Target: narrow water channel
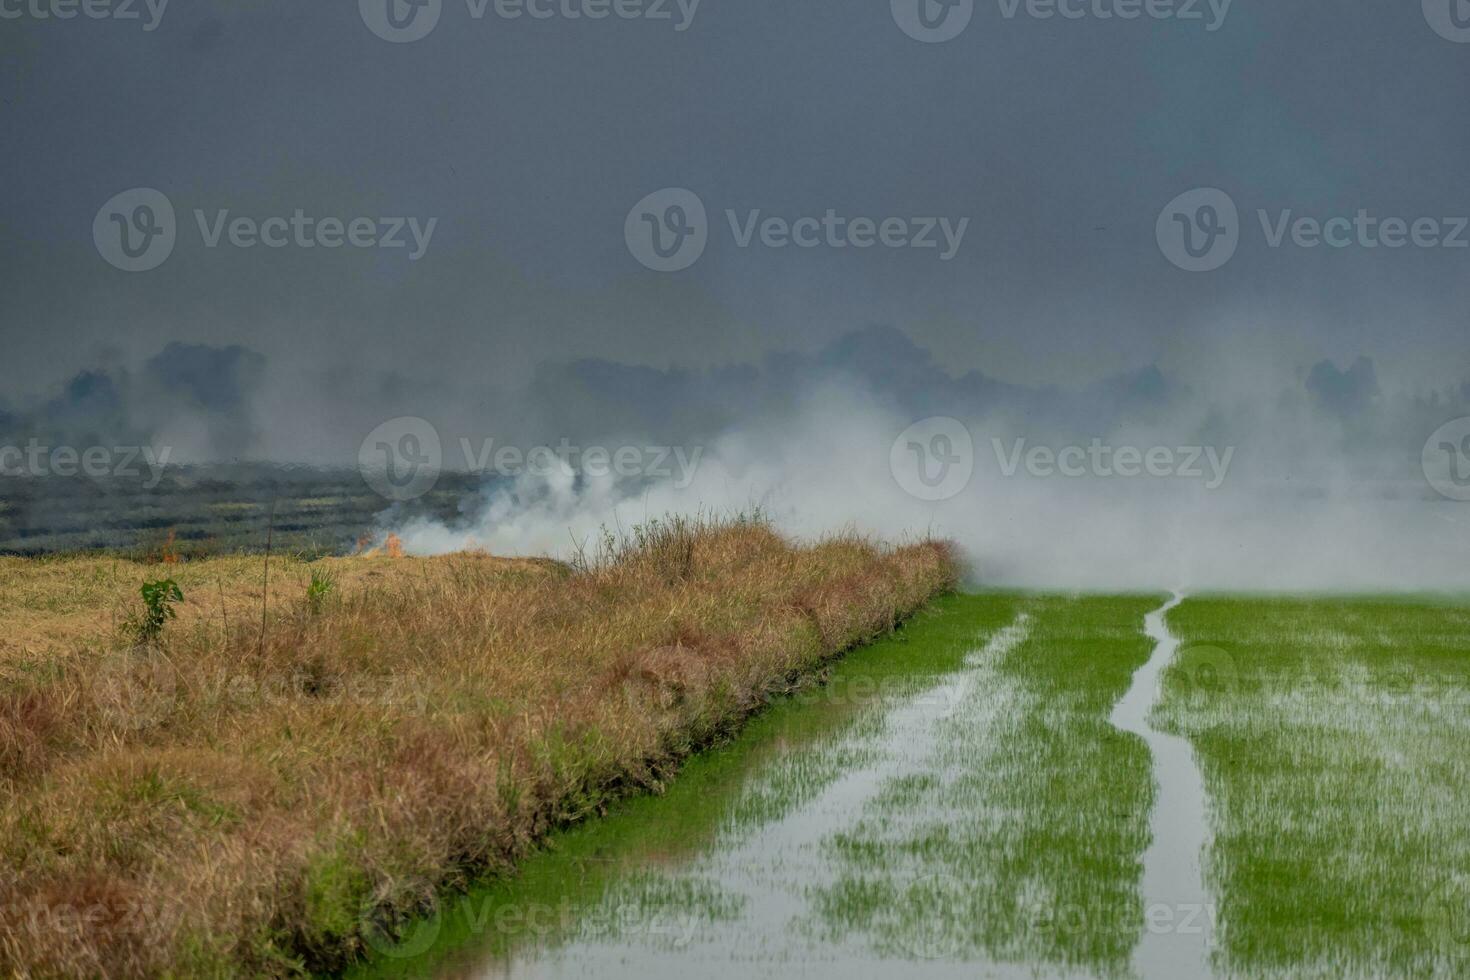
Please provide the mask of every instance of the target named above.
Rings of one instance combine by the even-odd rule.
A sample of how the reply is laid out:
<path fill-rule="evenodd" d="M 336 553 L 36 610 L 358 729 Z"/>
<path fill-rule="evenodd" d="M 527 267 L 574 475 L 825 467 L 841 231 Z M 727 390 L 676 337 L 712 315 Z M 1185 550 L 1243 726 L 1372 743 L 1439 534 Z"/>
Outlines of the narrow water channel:
<path fill-rule="evenodd" d="M 1203 881 L 1202 864 L 1209 842 L 1204 782 L 1188 740 L 1159 731 L 1150 722 L 1150 715 L 1159 698 L 1161 677 L 1181 645 L 1167 628 L 1167 614 L 1185 600 L 1177 592 L 1166 605 L 1146 617 L 1145 632 L 1156 644 L 1150 660 L 1135 674 L 1132 686 L 1116 707 L 1110 721 L 1119 729 L 1142 737 L 1152 753 L 1157 795 L 1151 819 L 1152 841 L 1144 856 L 1143 895 L 1146 926 L 1135 954 L 1135 971 L 1146 980 L 1176 980 L 1210 976 L 1209 957 L 1215 941 L 1216 911 Z"/>

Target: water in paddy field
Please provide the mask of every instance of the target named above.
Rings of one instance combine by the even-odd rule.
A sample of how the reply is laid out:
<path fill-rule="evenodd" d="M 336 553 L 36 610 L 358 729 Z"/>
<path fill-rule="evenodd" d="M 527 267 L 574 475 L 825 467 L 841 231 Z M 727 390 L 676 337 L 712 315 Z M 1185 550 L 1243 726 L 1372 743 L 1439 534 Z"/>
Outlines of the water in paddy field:
<path fill-rule="evenodd" d="M 1146 926 L 1135 957 L 1135 971 L 1146 980 L 1210 976 L 1209 955 L 1215 941 L 1216 910 L 1203 883 L 1202 865 L 1208 840 L 1205 786 L 1189 741 L 1157 730 L 1147 720 L 1159 697 L 1161 676 L 1178 650 L 1179 642 L 1167 629 L 1166 614 L 1185 599 L 1177 593 L 1166 605 L 1146 618 L 1144 631 L 1157 644 L 1149 661 L 1135 675 L 1131 689 L 1119 702 L 1110 720 L 1118 729 L 1143 737 L 1152 754 L 1158 791 L 1151 822 L 1153 839 L 1144 857 L 1143 894 Z"/>
<path fill-rule="evenodd" d="M 558 950 L 524 952 L 487 965 L 480 975 L 488 977 L 735 977 L 790 975 L 839 978 L 883 974 L 901 962 L 905 973 L 938 977 L 976 976 L 974 964 L 945 963 L 944 935 L 916 917 L 910 932 L 884 937 L 886 949 L 876 950 L 866 941 L 834 942 L 824 932 L 821 911 L 812 907 L 812 890 L 837 884 L 823 845 L 842 831 L 895 779 L 924 772 L 938 749 L 942 721 L 965 708 L 986 664 L 994 661 L 1026 636 L 1024 613 L 966 660 L 966 667 L 932 689 L 893 705 L 874 702 L 858 713 L 872 713 L 835 737 L 815 740 L 810 749 L 829 755 L 842 770 L 834 780 L 778 817 L 748 829 L 717 835 L 710 848 L 683 867 L 669 872 L 655 890 L 667 888 L 697 904 L 707 882 L 711 899 L 723 908 L 699 910 L 675 901 L 657 900 L 653 916 L 643 917 L 645 896 L 629 894 L 635 921 L 615 935 L 580 939 Z M 1030 976 L 1030 970 L 990 968 L 984 976 Z M 644 928 L 661 914 L 666 917 L 658 934 L 649 936 Z M 800 775 L 786 791 L 802 794 Z M 605 910 L 617 916 L 618 897 Z M 739 792 L 729 802 L 739 808 Z"/>
<path fill-rule="evenodd" d="M 552 848 L 526 862 L 517 878 L 465 896 L 447 896 L 435 917 L 423 921 L 362 972 L 363 976 L 427 976 L 443 978 L 733 978 L 807 976 L 837 980 L 872 977 L 997 978 L 1094 976 L 1101 972 L 1043 956 L 1028 960 L 1024 928 L 996 939 L 974 899 L 981 878 L 1014 910 L 1028 882 L 995 887 L 999 854 L 961 860 L 922 852 L 926 828 L 1010 805 L 957 791 L 966 776 L 1005 751 L 987 733 L 1019 715 L 999 667 L 1006 654 L 1026 642 L 1033 623 L 1019 604 L 986 628 L 978 622 L 950 655 L 937 658 L 900 639 L 857 650 L 838 664 L 828 685 L 777 705 L 754 720 L 733 744 L 692 759 L 663 796 L 627 799 L 608 816 L 559 835 Z"/>

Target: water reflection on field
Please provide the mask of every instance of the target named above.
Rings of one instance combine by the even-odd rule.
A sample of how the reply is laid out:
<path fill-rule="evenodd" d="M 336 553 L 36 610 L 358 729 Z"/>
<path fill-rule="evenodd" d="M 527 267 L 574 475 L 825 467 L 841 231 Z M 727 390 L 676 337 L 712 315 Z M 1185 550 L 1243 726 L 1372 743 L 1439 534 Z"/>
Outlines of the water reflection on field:
<path fill-rule="evenodd" d="M 850 655 L 834 668 L 830 682 L 782 702 L 756 719 L 733 744 L 693 759 L 663 796 L 627 800 L 608 817 L 562 834 L 512 881 L 440 900 L 438 915 L 422 920 L 396 943 L 380 942 L 382 955 L 360 976 L 709 978 L 800 975 L 841 978 L 902 974 L 931 977 L 1117 975 L 1125 973 L 1142 924 L 1137 887 L 1152 791 L 1146 749 L 1107 726 L 1107 713 L 1149 651 L 1137 626 L 1156 599 L 1058 599 L 1001 594 L 947 598 L 898 636 Z"/>

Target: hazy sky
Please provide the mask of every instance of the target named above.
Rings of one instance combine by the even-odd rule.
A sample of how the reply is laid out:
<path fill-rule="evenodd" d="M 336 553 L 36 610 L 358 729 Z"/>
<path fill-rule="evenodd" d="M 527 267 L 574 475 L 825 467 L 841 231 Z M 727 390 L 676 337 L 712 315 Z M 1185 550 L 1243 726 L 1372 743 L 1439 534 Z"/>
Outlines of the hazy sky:
<path fill-rule="evenodd" d="M 443 0 L 434 29 L 419 40 L 389 44 L 368 28 L 387 0 L 174 2 L 158 17 L 140 0 L 127 11 L 138 19 L 42 18 L 52 0 L 0 0 L 5 148 L 0 307 L 9 398 L 42 393 L 88 365 L 141 362 L 171 342 L 245 346 L 264 355 L 269 374 L 300 366 L 501 388 L 523 382 L 542 360 L 584 356 L 663 366 L 754 361 L 769 350 L 814 350 L 855 327 L 895 326 L 950 366 L 1021 383 L 1079 384 L 1153 363 L 1189 379 L 1243 379 L 1369 355 L 1386 385 L 1447 387 L 1470 377 L 1470 249 L 1410 247 L 1270 247 L 1256 212 L 1436 219 L 1470 214 L 1469 45 L 1442 38 L 1419 3 L 1242 0 L 1155 7 L 1176 17 L 1098 18 L 1129 7 L 1128 0 L 1072 0 L 1084 18 L 1039 18 L 1005 0 L 978 0 L 966 30 L 942 44 L 907 37 L 889 0 L 715 0 L 657 3 L 656 17 L 569 18 L 586 0 L 540 0 L 544 19 L 498 15 L 506 0 Z M 969 218 L 959 250 L 905 248 L 739 247 L 726 210 L 744 224 L 755 209 L 764 217 Z M 427 249 L 341 248 L 207 246 L 199 221 L 290 217 L 298 207 L 308 218 L 437 218 Z M 1223 268 L 1199 274 L 1176 269 L 1159 250 L 1155 222 L 1170 199 L 1197 186 L 1224 189 L 1239 208 L 1239 250 Z M 640 198 L 666 187 L 688 187 L 708 209 L 708 249 L 690 269 L 668 273 L 644 269 L 625 244 L 624 220 Z M 161 267 L 130 274 L 107 264 L 94 243 L 94 218 L 112 195 L 138 186 L 162 191 L 177 213 L 177 242 Z M 617 0 L 626 13 L 656 4 Z"/>
<path fill-rule="evenodd" d="M 350 464 L 381 447 L 411 449 L 395 417 L 426 418 L 450 468 L 464 444 L 653 439 L 690 453 L 688 479 L 551 474 L 485 484 L 457 524 L 413 526 L 385 511 L 419 551 L 488 542 L 498 551 L 549 550 L 608 521 L 765 502 L 787 527 L 812 533 L 852 525 L 896 536 L 918 528 L 958 537 L 981 575 L 1019 583 L 1442 586 L 1470 583 L 1463 553 L 1470 520 L 1470 210 L 1470 1 L 1341 4 L 1327 0 L 518 0 L 193 0 L 0 0 L 3 227 L 0 243 L 0 451 L 31 438 L 172 447 L 175 461 L 244 458 Z M 1094 459 L 1080 480 L 1057 474 L 1047 459 L 1100 441 L 1173 460 L 1166 473 L 1129 477 Z M 1216 455 L 1190 477 L 1190 447 Z M 968 481 L 934 495 L 931 475 Z"/>

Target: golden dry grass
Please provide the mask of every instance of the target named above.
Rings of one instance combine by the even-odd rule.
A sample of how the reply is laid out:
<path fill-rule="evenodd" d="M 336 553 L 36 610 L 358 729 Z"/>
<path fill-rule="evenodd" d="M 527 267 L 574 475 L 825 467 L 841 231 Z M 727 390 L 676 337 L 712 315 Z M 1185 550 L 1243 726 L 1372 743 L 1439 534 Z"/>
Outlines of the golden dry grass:
<path fill-rule="evenodd" d="M 138 588 L 146 581 L 172 576 L 186 595 L 171 632 L 205 630 L 219 636 L 225 626 L 260 625 L 265 560 L 259 555 L 212 558 L 173 564 L 147 564 L 111 557 L 20 558 L 0 556 L 0 669 L 40 655 L 48 659 L 109 645 L 116 637 L 118 625 L 138 608 Z M 313 569 L 330 572 L 344 591 L 355 592 L 368 588 L 396 589 L 443 566 L 443 559 L 409 558 L 388 562 L 359 557 L 322 559 L 311 563 L 280 554 L 270 558 L 270 615 L 295 611 L 302 603 L 306 583 Z M 499 569 L 551 569 L 555 563 L 524 559 L 490 559 L 484 555 L 455 556 L 463 560 L 493 560 Z"/>
<path fill-rule="evenodd" d="M 767 699 L 842 650 L 880 634 L 955 580 L 949 547 L 931 542 L 893 550 L 850 537 L 797 548 L 756 521 L 665 527 L 588 569 L 467 555 L 433 559 L 332 560 L 340 588 L 321 615 L 307 612 L 301 563 L 273 563 L 269 638 L 260 642 L 261 559 L 222 559 L 167 567 L 188 598 L 158 650 L 129 649 L 117 639 L 115 622 L 157 568 L 83 560 L 0 562 L 0 835 L 0 975 L 46 976 L 285 975 L 332 967 L 359 953 L 363 924 L 414 906 L 426 889 L 506 870 L 553 827 L 595 812 L 617 793 L 658 786 L 682 756 L 728 732 Z"/>

